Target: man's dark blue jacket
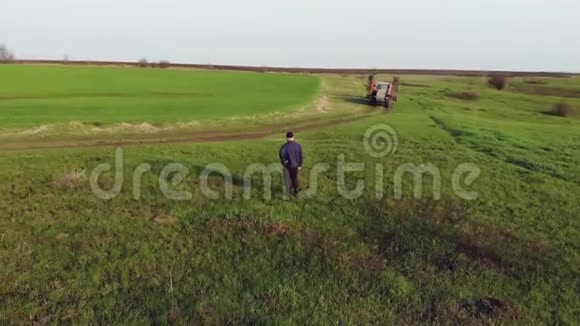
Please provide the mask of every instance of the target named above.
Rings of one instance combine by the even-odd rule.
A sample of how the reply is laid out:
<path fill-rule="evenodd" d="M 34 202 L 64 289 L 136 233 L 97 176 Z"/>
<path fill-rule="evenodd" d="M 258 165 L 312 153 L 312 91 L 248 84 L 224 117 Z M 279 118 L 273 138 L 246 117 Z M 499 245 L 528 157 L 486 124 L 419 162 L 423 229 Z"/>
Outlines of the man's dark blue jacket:
<path fill-rule="evenodd" d="M 280 149 L 279 155 L 282 165 L 291 168 L 297 168 L 302 166 L 303 160 L 302 151 L 301 146 L 297 143 L 293 141 L 289 141 L 283 145 Z"/>

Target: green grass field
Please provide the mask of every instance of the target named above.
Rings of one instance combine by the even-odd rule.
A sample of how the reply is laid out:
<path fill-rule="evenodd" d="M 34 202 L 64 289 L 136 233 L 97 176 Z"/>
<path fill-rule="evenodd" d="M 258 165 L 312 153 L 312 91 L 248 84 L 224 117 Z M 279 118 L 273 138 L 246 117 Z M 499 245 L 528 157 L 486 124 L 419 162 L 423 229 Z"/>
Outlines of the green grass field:
<path fill-rule="evenodd" d="M 279 177 L 273 177 L 273 199 L 265 200 L 260 175 L 253 176 L 252 199 L 244 199 L 241 179 L 247 166 L 253 163 L 275 164 L 285 128 L 271 130 L 275 135 L 263 138 L 213 143 L 202 142 L 124 147 L 124 184 L 119 196 L 107 202 L 96 197 L 89 187 L 88 175 L 99 163 L 113 163 L 114 148 L 106 147 L 0 152 L 0 323 L 151 324 L 231 323 L 350 324 L 577 324 L 580 320 L 579 279 L 580 256 L 580 121 L 577 115 L 558 117 L 546 114 L 556 103 L 565 102 L 577 111 L 580 98 L 536 95 L 521 91 L 530 81 L 512 78 L 509 88 L 500 92 L 488 88 L 483 78 L 403 76 L 399 102 L 391 112 L 358 104 L 365 76 L 321 76 L 324 86 L 317 95 L 328 97 L 328 112 L 367 112 L 364 119 L 296 134 L 305 152 L 306 163 L 301 173 L 303 183 L 318 163 L 330 163 L 330 170 L 320 175 L 315 197 L 283 201 Z M 395 200 L 393 178 L 399 165 L 432 163 L 441 172 L 442 198 L 435 201 L 430 191 L 435 179 L 425 175 L 423 199 L 414 199 L 410 176 L 403 182 L 404 198 Z M 182 92 L 198 73 L 212 80 L 281 78 L 275 75 L 172 71 L 159 71 L 83 68 L 78 71 L 106 78 L 104 71 L 119 74 L 133 81 L 150 74 L 174 76 Z M 199 176 L 205 165 L 219 162 L 233 173 L 233 200 L 207 198 L 201 193 Z M 378 124 L 389 124 L 399 136 L 398 151 L 378 159 L 371 156 L 363 148 L 364 131 Z M 191 199 L 180 201 L 166 199 L 158 185 L 162 169 L 171 162 L 183 163 L 190 170 L 187 179 L 172 188 L 191 192 Z M 361 179 L 366 185 L 364 194 L 356 199 L 344 199 L 337 190 L 337 157 L 342 153 L 348 162 L 364 162 L 365 171 L 348 173 L 344 184 L 353 190 Z M 482 173 L 468 189 L 479 193 L 476 200 L 462 200 L 452 189 L 452 176 L 457 166 L 464 163 L 476 164 Z M 137 115 L 120 112 L 84 120 L 105 123 L 146 119 L 164 121 L 163 109 Z M 317 78 L 297 76 L 281 82 L 301 85 L 291 93 L 296 104 L 315 94 Z M 140 200 L 133 199 L 133 170 L 145 162 L 152 168 L 144 174 Z M 580 89 L 580 78 L 542 79 L 543 87 Z M 8 125 L 52 123 L 49 112 L 13 120 Z M 29 83 L 42 90 L 43 81 L 19 77 L 20 92 Z M 214 174 L 208 181 L 213 190 L 224 190 L 223 180 Z M 384 199 L 375 199 L 376 180 L 383 180 Z M 462 101 L 449 93 L 472 92 L 477 98 Z M 46 67 L 22 67 L 31 75 L 46 73 Z M 91 80 L 84 80 L 78 92 L 90 92 Z M 102 185 L 112 186 L 113 174 L 104 174 Z M 62 107 L 58 121 L 74 115 Z M 384 166 L 383 178 L 376 177 L 375 164 Z M 255 109 L 230 99 L 243 112 Z M 85 170 L 86 178 L 70 172 Z M 148 93 L 149 86 L 141 86 L 140 93 Z M 259 90 L 262 86 L 256 81 L 251 87 Z"/>
<path fill-rule="evenodd" d="M 10 65 L 0 65 L 0 128 L 19 128 L 58 123 L 77 122 L 100 125 L 124 122 L 133 123 L 148 122 L 154 124 L 210 120 L 259 115 L 270 113 L 291 111 L 312 101 L 319 87 L 319 80 L 312 76 L 256 73 L 145 69 Z"/>

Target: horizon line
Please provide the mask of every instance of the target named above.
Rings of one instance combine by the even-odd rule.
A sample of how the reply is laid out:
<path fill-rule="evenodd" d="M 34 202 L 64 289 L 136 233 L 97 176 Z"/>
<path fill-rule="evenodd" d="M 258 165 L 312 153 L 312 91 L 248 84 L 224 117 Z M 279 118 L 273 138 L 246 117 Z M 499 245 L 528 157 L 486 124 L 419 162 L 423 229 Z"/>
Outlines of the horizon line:
<path fill-rule="evenodd" d="M 0 62 L 4 64 L 39 64 L 62 65 L 108 66 L 124 66 L 146 68 L 185 68 L 211 70 L 247 71 L 254 72 L 272 72 L 305 73 L 364 74 L 382 73 L 408 75 L 412 74 L 423 75 L 435 75 L 448 76 L 452 75 L 468 77 L 485 76 L 492 74 L 503 74 L 512 77 L 538 76 L 549 77 L 568 77 L 580 75 L 580 73 L 574 72 L 540 71 L 494 70 L 460 69 L 435 69 L 413 68 L 331 68 L 309 67 L 262 66 L 244 65 L 213 64 L 175 63 L 163 60 L 151 62 L 129 61 L 93 60 L 18 59 L 5 62 Z"/>

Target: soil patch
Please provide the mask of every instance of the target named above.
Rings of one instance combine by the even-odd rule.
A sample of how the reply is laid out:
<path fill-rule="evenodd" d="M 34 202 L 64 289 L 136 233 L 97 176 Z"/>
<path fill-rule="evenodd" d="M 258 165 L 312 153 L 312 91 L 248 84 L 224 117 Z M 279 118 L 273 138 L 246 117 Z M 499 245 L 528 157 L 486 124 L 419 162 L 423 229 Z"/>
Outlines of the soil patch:
<path fill-rule="evenodd" d="M 463 91 L 461 92 L 447 92 L 444 94 L 448 97 L 461 100 L 468 101 L 473 101 L 477 100 L 478 96 L 477 93 L 469 91 Z"/>
<path fill-rule="evenodd" d="M 0 143 L 0 151 L 20 151 L 25 150 L 48 149 L 81 148 L 104 147 L 156 144 L 187 143 L 199 143 L 218 142 L 253 139 L 257 139 L 272 135 L 280 134 L 281 135 L 289 129 L 297 131 L 306 131 L 329 127 L 360 120 L 373 116 L 369 112 L 356 114 L 348 114 L 327 119 L 323 117 L 306 119 L 284 124 L 280 123 L 269 126 L 264 126 L 255 129 L 226 131 L 218 130 L 194 131 L 194 132 L 175 134 L 143 134 L 137 135 L 141 138 L 127 138 L 123 139 L 115 138 L 113 134 L 110 138 L 88 139 L 69 140 L 65 139 L 19 139 L 6 142 Z"/>

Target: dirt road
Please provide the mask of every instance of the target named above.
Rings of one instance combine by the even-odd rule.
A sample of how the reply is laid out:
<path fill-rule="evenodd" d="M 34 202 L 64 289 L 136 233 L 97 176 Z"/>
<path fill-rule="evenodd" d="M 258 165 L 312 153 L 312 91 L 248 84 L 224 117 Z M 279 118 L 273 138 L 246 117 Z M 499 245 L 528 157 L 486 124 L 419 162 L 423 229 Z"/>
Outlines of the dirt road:
<path fill-rule="evenodd" d="M 0 143 L 0 152 L 12 152 L 34 150 L 42 150 L 76 148 L 106 147 L 157 144 L 196 143 L 218 142 L 239 140 L 258 139 L 273 135 L 283 135 L 287 130 L 300 131 L 305 131 L 328 127 L 356 121 L 370 117 L 374 115 L 369 111 L 365 113 L 348 114 L 326 119 L 322 116 L 315 119 L 299 120 L 284 124 L 279 123 L 268 126 L 263 126 L 258 128 L 245 130 L 237 129 L 224 131 L 216 130 L 195 131 L 176 134 L 171 134 L 155 133 L 144 135 L 139 135 L 139 138 L 133 136 L 124 138 L 70 139 L 59 138 L 53 139 L 46 139 L 34 137 L 17 139 L 13 141 L 4 141 Z"/>

